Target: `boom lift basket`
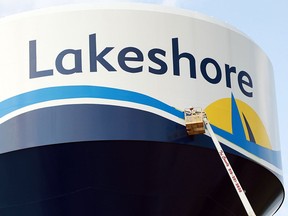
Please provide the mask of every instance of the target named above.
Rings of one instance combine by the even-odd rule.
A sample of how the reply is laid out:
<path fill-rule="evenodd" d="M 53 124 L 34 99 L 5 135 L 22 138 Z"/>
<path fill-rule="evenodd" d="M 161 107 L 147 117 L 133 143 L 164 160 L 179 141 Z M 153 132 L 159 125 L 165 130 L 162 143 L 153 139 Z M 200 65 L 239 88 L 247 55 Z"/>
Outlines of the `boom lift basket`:
<path fill-rule="evenodd" d="M 188 135 L 192 135 L 201 134 L 205 133 L 205 129 L 203 117 L 204 117 L 204 113 L 203 113 L 201 108 L 197 108 L 193 107 L 192 108 L 188 108 L 184 110 L 185 120 L 186 128 Z"/>

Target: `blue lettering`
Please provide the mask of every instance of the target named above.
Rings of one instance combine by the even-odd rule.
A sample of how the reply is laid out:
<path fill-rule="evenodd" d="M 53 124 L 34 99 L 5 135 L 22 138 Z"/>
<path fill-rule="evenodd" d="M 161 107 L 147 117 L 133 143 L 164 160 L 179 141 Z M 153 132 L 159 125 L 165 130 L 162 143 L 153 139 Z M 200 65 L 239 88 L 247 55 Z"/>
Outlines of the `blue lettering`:
<path fill-rule="evenodd" d="M 157 54 L 161 55 L 165 57 L 166 56 L 166 52 L 164 50 L 155 48 L 156 49 L 152 49 L 148 52 L 148 56 L 151 61 L 156 64 L 160 66 L 160 68 L 158 69 L 153 68 L 149 66 L 148 71 L 154 74 L 156 74 L 161 75 L 166 73 L 168 68 L 166 62 L 162 60 L 157 57 Z"/>
<path fill-rule="evenodd" d="M 234 67 L 231 67 L 227 64 L 225 64 L 225 68 L 226 80 L 226 86 L 229 88 L 231 88 L 231 73 L 235 73 L 236 75 L 236 67 L 232 66 Z"/>
<path fill-rule="evenodd" d="M 63 74 L 67 74 L 67 75 L 75 73 L 79 73 L 82 72 L 82 65 L 81 50 L 76 50 L 68 49 L 59 53 L 59 54 L 56 59 L 56 67 L 59 73 Z M 66 69 L 63 65 L 63 60 L 66 55 L 74 55 L 74 60 L 75 64 L 73 68 L 69 69 Z"/>
<path fill-rule="evenodd" d="M 200 66 L 201 72 L 204 78 L 209 82 L 213 84 L 216 84 L 220 82 L 222 77 L 221 69 L 217 62 L 214 59 L 210 58 L 207 58 L 203 59 Z M 216 71 L 216 75 L 215 78 L 211 78 L 207 73 L 207 65 L 210 64 L 214 66 Z"/>
<path fill-rule="evenodd" d="M 103 58 L 115 47 L 107 47 L 98 54 L 97 55 L 96 38 L 96 34 L 92 34 L 90 35 L 89 36 L 89 45 L 90 63 L 90 71 L 93 72 L 97 72 L 97 62 L 99 62 L 106 70 L 111 71 L 116 71 L 116 69 Z"/>
<path fill-rule="evenodd" d="M 36 51 L 37 47 L 36 40 L 31 40 L 33 41 L 29 41 L 29 77 L 32 78 L 36 78 L 40 77 L 49 76 L 53 75 L 53 70 L 51 69 L 39 71 L 37 71 L 37 56 Z"/>
<path fill-rule="evenodd" d="M 192 78 L 196 78 L 196 72 L 195 59 L 193 55 L 189 53 L 183 53 L 179 54 L 179 49 L 178 38 L 174 38 L 172 39 L 172 43 L 173 67 L 173 74 L 177 76 L 180 76 L 180 60 L 181 58 L 185 58 L 189 60 L 190 72 L 190 77 Z"/>
<path fill-rule="evenodd" d="M 133 73 L 141 72 L 143 70 L 143 66 L 135 67 L 129 67 L 126 62 L 129 61 L 139 62 L 143 62 L 144 59 L 143 54 L 138 48 L 132 47 L 127 47 L 123 49 L 119 52 L 118 58 L 118 62 L 121 68 L 125 71 Z M 135 56 L 127 56 L 128 53 L 135 54 Z"/>
<path fill-rule="evenodd" d="M 99 63 L 103 69 L 109 72 L 117 71 L 108 60 L 107 56 L 110 55 L 118 60 L 111 63 L 118 64 L 122 71 L 132 73 L 139 73 L 147 70 L 150 74 L 161 75 L 167 73 L 168 67 L 165 50 L 158 48 L 153 48 L 149 50 L 144 54 L 139 48 L 130 46 L 122 48 L 118 54 L 111 52 L 115 47 L 104 47 L 101 52 L 97 52 L 97 47 L 96 34 L 89 34 L 89 60 L 90 72 L 97 72 L 99 69 Z M 200 70 L 201 74 L 206 81 L 212 84 L 218 84 L 222 79 L 222 72 L 219 64 L 214 58 L 204 58 L 196 68 L 196 61 L 194 57 L 191 53 L 179 51 L 179 42 L 178 38 L 171 38 L 172 46 L 169 55 L 171 54 L 173 70 L 170 72 L 175 76 L 179 76 L 183 71 L 182 59 L 188 61 L 188 71 L 190 75 L 190 78 L 196 79 L 197 70 Z M 65 49 L 56 56 L 55 63 L 56 71 L 64 75 L 69 75 L 83 72 L 82 63 L 82 49 Z M 231 74 L 235 74 L 235 80 L 237 78 L 239 88 L 244 95 L 248 97 L 253 97 L 253 84 L 252 79 L 246 71 L 240 71 L 238 74 L 236 67 L 225 64 L 225 68 L 226 88 L 232 88 Z M 41 70 L 37 70 L 37 41 L 32 39 L 29 43 L 29 79 L 41 77 L 50 76 L 54 73 L 53 69 Z M 73 63 L 69 68 L 65 67 L 64 62 L 66 58 L 72 59 Z M 147 54 L 148 64 L 143 64 Z"/>
<path fill-rule="evenodd" d="M 248 97 L 253 97 L 253 92 L 251 91 L 247 91 L 244 87 L 243 85 L 247 86 L 245 87 L 253 88 L 253 83 L 251 78 L 249 74 L 245 71 L 240 71 L 238 75 L 238 84 L 240 89 L 242 93 Z"/>

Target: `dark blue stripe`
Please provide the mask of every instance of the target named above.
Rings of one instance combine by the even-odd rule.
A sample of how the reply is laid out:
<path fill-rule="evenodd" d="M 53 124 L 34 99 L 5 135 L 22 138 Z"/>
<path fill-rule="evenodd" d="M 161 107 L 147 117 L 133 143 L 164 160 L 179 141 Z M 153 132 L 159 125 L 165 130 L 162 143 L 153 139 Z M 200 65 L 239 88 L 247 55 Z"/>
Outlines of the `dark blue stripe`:
<path fill-rule="evenodd" d="M 42 108 L 21 114 L 1 124 L 0 123 L 1 152 L 6 152 L 31 147 L 53 144 L 84 141 L 111 140 L 141 140 L 145 141 L 178 142 L 183 139 L 187 139 L 187 135 L 185 127 L 170 120 L 162 117 L 153 113 L 135 109 L 117 106 L 93 104 L 73 104 Z"/>

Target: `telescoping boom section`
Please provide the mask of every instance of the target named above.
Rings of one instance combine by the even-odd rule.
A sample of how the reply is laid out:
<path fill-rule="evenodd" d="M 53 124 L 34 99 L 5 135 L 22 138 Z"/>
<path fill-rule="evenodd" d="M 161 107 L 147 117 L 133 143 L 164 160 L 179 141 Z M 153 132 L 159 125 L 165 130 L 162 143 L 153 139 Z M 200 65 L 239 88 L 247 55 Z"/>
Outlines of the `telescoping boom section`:
<path fill-rule="evenodd" d="M 206 129 L 210 135 L 221 159 L 232 182 L 234 186 L 236 191 L 239 196 L 244 207 L 248 215 L 249 216 L 256 216 L 256 215 L 246 195 L 244 190 L 242 189 L 241 185 L 236 176 L 231 165 L 230 164 L 228 159 L 225 154 L 225 153 L 220 144 L 209 122 L 206 113 L 200 108 L 192 107 L 184 110 L 185 121 L 187 133 L 191 136 L 199 134 L 204 134 Z"/>

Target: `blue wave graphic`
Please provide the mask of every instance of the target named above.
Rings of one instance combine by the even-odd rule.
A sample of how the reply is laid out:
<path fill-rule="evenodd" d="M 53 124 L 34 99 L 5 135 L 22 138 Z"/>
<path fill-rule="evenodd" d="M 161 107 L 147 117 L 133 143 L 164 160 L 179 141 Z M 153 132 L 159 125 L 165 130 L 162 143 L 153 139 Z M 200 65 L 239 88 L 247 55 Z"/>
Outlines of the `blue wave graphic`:
<path fill-rule="evenodd" d="M 116 100 L 123 101 L 132 102 L 149 106 L 162 110 L 175 116 L 182 119 L 184 118 L 184 113 L 156 99 L 146 95 L 139 93 L 126 90 L 111 88 L 107 87 L 93 86 L 60 86 L 58 87 L 52 87 L 40 89 L 29 92 L 24 93 L 10 98 L 0 102 L 0 118 L 12 112 L 30 105 L 48 101 L 65 99 L 88 98 L 96 98 Z"/>
<path fill-rule="evenodd" d="M 215 126 L 211 125 L 212 128 L 214 132 L 215 133 L 220 136 L 233 143 L 240 147 L 257 156 L 274 165 L 279 168 L 281 168 L 281 162 L 280 160 L 281 156 L 281 152 L 268 149 L 256 144 L 245 139 L 238 139 L 240 138 Z"/>
<path fill-rule="evenodd" d="M 184 119 L 184 113 L 181 111 L 169 105 L 149 96 L 139 93 L 127 90 L 111 88 L 110 87 L 92 86 L 88 86 L 63 86 L 44 88 L 28 92 L 15 96 L 0 102 L 0 118 L 12 112 L 30 105 L 32 105 L 43 102 L 65 99 L 88 98 L 110 99 L 113 100 L 124 101 L 136 103 L 153 107 L 166 112 L 181 119 Z M 279 161 L 280 155 L 280 151 L 274 151 L 260 146 L 256 144 L 243 139 L 239 140 L 239 133 L 231 134 L 216 127 L 211 125 L 215 133 L 257 156 L 280 168 L 282 163 Z"/>

